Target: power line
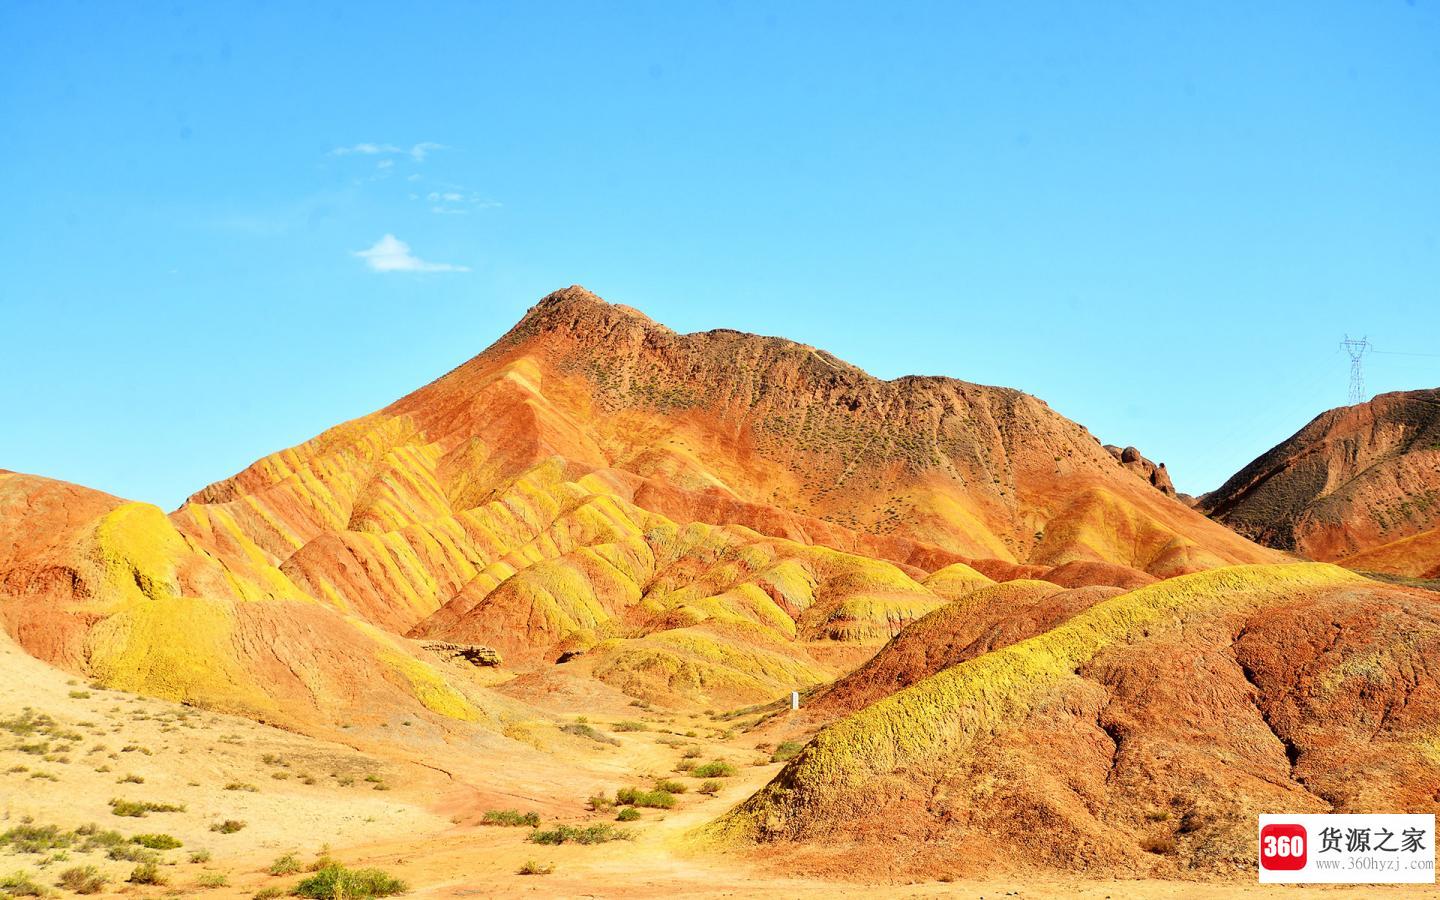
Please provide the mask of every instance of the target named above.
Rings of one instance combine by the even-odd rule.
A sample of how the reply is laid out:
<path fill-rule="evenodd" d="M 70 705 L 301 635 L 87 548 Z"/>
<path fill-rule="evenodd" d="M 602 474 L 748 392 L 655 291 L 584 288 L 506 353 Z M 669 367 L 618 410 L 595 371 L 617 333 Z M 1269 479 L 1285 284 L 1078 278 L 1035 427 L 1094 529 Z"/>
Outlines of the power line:
<path fill-rule="evenodd" d="M 1393 355 L 1419 357 L 1440 358 L 1440 354 L 1434 353 L 1425 353 L 1377 350 L 1372 347 L 1369 352 L 1373 354 Z"/>

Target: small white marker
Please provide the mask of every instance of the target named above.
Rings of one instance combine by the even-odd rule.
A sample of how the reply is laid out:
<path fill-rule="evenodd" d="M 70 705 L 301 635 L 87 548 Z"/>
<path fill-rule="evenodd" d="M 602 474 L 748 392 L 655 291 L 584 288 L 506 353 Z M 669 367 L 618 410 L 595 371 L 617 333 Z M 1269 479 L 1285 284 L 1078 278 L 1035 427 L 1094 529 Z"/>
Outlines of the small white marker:
<path fill-rule="evenodd" d="M 791 691 L 791 710 L 797 710 L 800 708 L 800 693 L 797 691 Z"/>

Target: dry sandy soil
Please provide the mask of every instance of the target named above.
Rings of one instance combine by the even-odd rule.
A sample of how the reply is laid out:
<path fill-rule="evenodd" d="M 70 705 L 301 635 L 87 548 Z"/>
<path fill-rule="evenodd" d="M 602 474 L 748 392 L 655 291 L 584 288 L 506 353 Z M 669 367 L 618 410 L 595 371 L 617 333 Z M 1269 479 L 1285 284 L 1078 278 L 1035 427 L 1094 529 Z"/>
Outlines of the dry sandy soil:
<path fill-rule="evenodd" d="M 722 853 L 693 846 L 688 833 L 774 776 L 763 733 L 738 733 L 709 715 L 675 716 L 629 707 L 615 695 L 580 684 L 528 698 L 561 706 L 582 702 L 591 722 L 618 744 L 601 743 L 549 766 L 496 756 L 470 769 L 454 765 L 464 752 L 442 742 L 357 737 L 354 746 L 317 740 L 240 719 L 84 684 L 24 654 L 6 639 L 0 646 L 0 718 L 13 725 L 28 709 L 53 721 L 30 732 L 0 731 L 0 830 L 50 823 L 68 831 L 92 822 L 125 835 L 168 834 L 182 846 L 159 852 L 163 885 L 129 884 L 135 861 L 112 858 L 105 847 L 21 852 L 12 845 L 0 850 L 0 875 L 24 871 L 42 886 L 56 886 L 62 871 L 92 864 L 109 879 L 102 893 L 141 896 L 249 897 L 268 887 L 288 892 L 304 874 L 268 874 L 277 858 L 292 853 L 303 869 L 327 853 L 351 866 L 377 866 L 406 880 L 414 897 L 554 896 L 559 897 L 836 897 L 1225 898 L 1241 896 L 1350 897 L 1421 895 L 1420 890 L 1363 888 L 1277 889 L 1252 885 L 1026 879 L 898 884 L 875 872 L 867 880 L 840 882 L 788 878 L 775 854 Z M 593 845 L 542 846 L 527 842 L 528 828 L 479 825 L 487 809 L 536 810 L 548 824 L 611 821 L 614 812 L 591 813 L 584 803 L 589 794 L 629 785 L 644 787 L 663 776 L 690 784 L 674 810 L 644 810 L 639 821 L 625 825 L 634 839 Z M 697 793 L 698 780 L 673 771 L 678 762 L 698 749 L 700 760 L 725 759 L 738 768 L 714 797 Z M 151 811 L 141 817 L 115 815 L 111 799 L 184 806 L 183 811 Z M 554 869 L 543 877 L 517 874 L 528 860 Z M 643 721 L 648 731 L 614 732 L 616 721 Z M 246 823 L 232 834 L 212 830 L 226 819 Z"/>

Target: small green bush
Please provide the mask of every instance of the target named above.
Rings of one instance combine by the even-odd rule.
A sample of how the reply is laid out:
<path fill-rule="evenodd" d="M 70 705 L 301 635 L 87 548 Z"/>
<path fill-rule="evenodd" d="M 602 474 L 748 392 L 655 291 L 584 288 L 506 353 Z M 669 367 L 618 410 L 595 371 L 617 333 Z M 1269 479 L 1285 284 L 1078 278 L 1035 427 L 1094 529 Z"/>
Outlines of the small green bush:
<path fill-rule="evenodd" d="M 730 777 L 736 774 L 735 766 L 722 761 L 717 760 L 696 767 L 691 773 L 694 777 L 703 778 L 717 778 Z"/>
<path fill-rule="evenodd" d="M 299 873 L 302 867 L 297 857 L 293 854 L 284 854 L 276 859 L 267 870 L 268 874 L 275 876 L 281 876 Z"/>
<path fill-rule="evenodd" d="M 616 800 L 618 804 L 642 807 L 669 809 L 675 805 L 675 799 L 673 794 L 663 790 L 643 791 L 636 788 L 622 788 L 616 792 Z"/>
<path fill-rule="evenodd" d="M 147 801 L 131 801 L 116 798 L 109 801 L 113 815 L 125 817 L 144 817 L 150 812 L 184 812 L 186 807 L 182 804 L 159 803 Z"/>
<path fill-rule="evenodd" d="M 140 834 L 131 838 L 132 843 L 154 850 L 163 850 L 174 849 L 182 846 L 182 842 L 171 835 L 165 834 Z"/>
<path fill-rule="evenodd" d="M 629 832 L 616 829 L 608 823 L 598 823 L 584 827 L 565 825 L 558 825 L 548 830 L 537 829 L 530 834 L 528 841 L 539 844 L 556 845 L 570 842 L 588 845 L 603 843 L 616 840 L 629 840 L 634 838 Z"/>
<path fill-rule="evenodd" d="M 253 894 L 253 900 L 275 900 L 286 895 L 287 891 L 279 887 L 271 886 L 262 889 Z"/>
<path fill-rule="evenodd" d="M 38 854 L 68 847 L 76 840 L 74 834 L 64 831 L 54 825 L 39 826 L 30 824 L 23 824 L 13 827 L 0 835 L 0 846 L 10 846 L 15 852 Z"/>
<path fill-rule="evenodd" d="M 128 861 L 140 863 L 153 862 L 159 862 L 160 857 L 156 852 L 140 846 L 126 842 L 108 847 L 107 855 L 109 859 L 120 861 Z"/>
<path fill-rule="evenodd" d="M 197 879 L 197 886 L 203 888 L 215 888 L 228 886 L 228 876 L 224 873 L 203 873 Z"/>
<path fill-rule="evenodd" d="M 520 875 L 546 875 L 551 874 L 554 870 L 554 864 L 547 864 L 543 865 L 533 860 L 527 860 L 516 872 Z"/>
<path fill-rule="evenodd" d="M 649 727 L 644 723 L 631 720 L 624 720 L 613 724 L 612 729 L 617 732 L 641 732 L 648 731 Z"/>
<path fill-rule="evenodd" d="M 522 813 L 516 810 L 489 810 L 484 815 L 481 821 L 481 825 L 496 825 L 516 827 L 522 826 L 535 827 L 540 826 L 540 815 L 536 812 Z"/>
<path fill-rule="evenodd" d="M 224 834 L 232 834 L 238 832 L 246 827 L 246 822 L 239 820 L 228 819 L 221 822 L 215 823 L 210 826 L 210 831 Z"/>
<path fill-rule="evenodd" d="M 323 868 L 299 883 L 294 890 L 295 895 L 316 900 L 366 900 L 403 893 L 408 890 L 408 885 L 379 869 L 369 869 L 351 870 L 337 863 Z"/>
<path fill-rule="evenodd" d="M 655 789 L 673 794 L 683 794 L 689 789 L 685 784 L 671 779 L 662 779 L 656 783 Z"/>
<path fill-rule="evenodd" d="M 189 862 L 193 864 L 199 864 L 211 861 L 211 855 L 210 851 L 203 849 L 191 851 L 188 855 Z"/>
<path fill-rule="evenodd" d="M 771 762 L 778 762 L 787 761 L 797 755 L 803 747 L 803 744 L 795 741 L 785 741 L 778 746 L 771 755 Z"/>
<path fill-rule="evenodd" d="M 700 793 L 708 795 L 714 795 L 720 790 L 722 786 L 720 782 L 715 780 L 707 780 L 702 783 L 698 789 Z"/>
<path fill-rule="evenodd" d="M 155 862 L 146 862 L 135 866 L 127 880 L 131 884 L 162 885 L 166 883 L 166 879 Z"/>
<path fill-rule="evenodd" d="M 42 897 L 50 893 L 49 889 L 35 881 L 28 873 L 18 871 L 0 879 L 0 896 L 12 897 L 27 896 Z"/>
<path fill-rule="evenodd" d="M 625 807 L 620 810 L 616 817 L 617 821 L 627 822 L 637 820 L 641 817 L 639 810 L 634 807 Z"/>
<path fill-rule="evenodd" d="M 79 894 L 95 894 L 101 891 L 108 880 L 95 866 L 91 865 L 71 867 L 61 872 L 58 881 L 59 886 Z"/>
<path fill-rule="evenodd" d="M 224 790 L 231 791 L 258 792 L 258 787 L 252 783 L 233 781 L 225 785 Z"/>
<path fill-rule="evenodd" d="M 561 726 L 560 730 L 565 733 L 583 737 L 599 743 L 615 746 L 620 745 L 619 741 L 599 731 L 593 727 L 583 722 Z"/>

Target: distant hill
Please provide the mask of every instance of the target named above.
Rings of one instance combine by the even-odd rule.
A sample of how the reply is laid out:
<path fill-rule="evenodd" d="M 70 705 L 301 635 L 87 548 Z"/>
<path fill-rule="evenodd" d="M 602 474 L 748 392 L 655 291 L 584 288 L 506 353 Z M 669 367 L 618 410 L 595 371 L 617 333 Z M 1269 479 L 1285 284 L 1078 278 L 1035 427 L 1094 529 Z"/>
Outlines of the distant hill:
<path fill-rule="evenodd" d="M 1382 394 L 1366 403 L 1330 410 L 1241 470 L 1216 491 L 1201 498 L 1201 508 L 1217 520 L 1262 543 L 1316 560 L 1337 561 L 1354 569 L 1415 577 L 1440 576 L 1440 422 L 1440 388 Z"/>

